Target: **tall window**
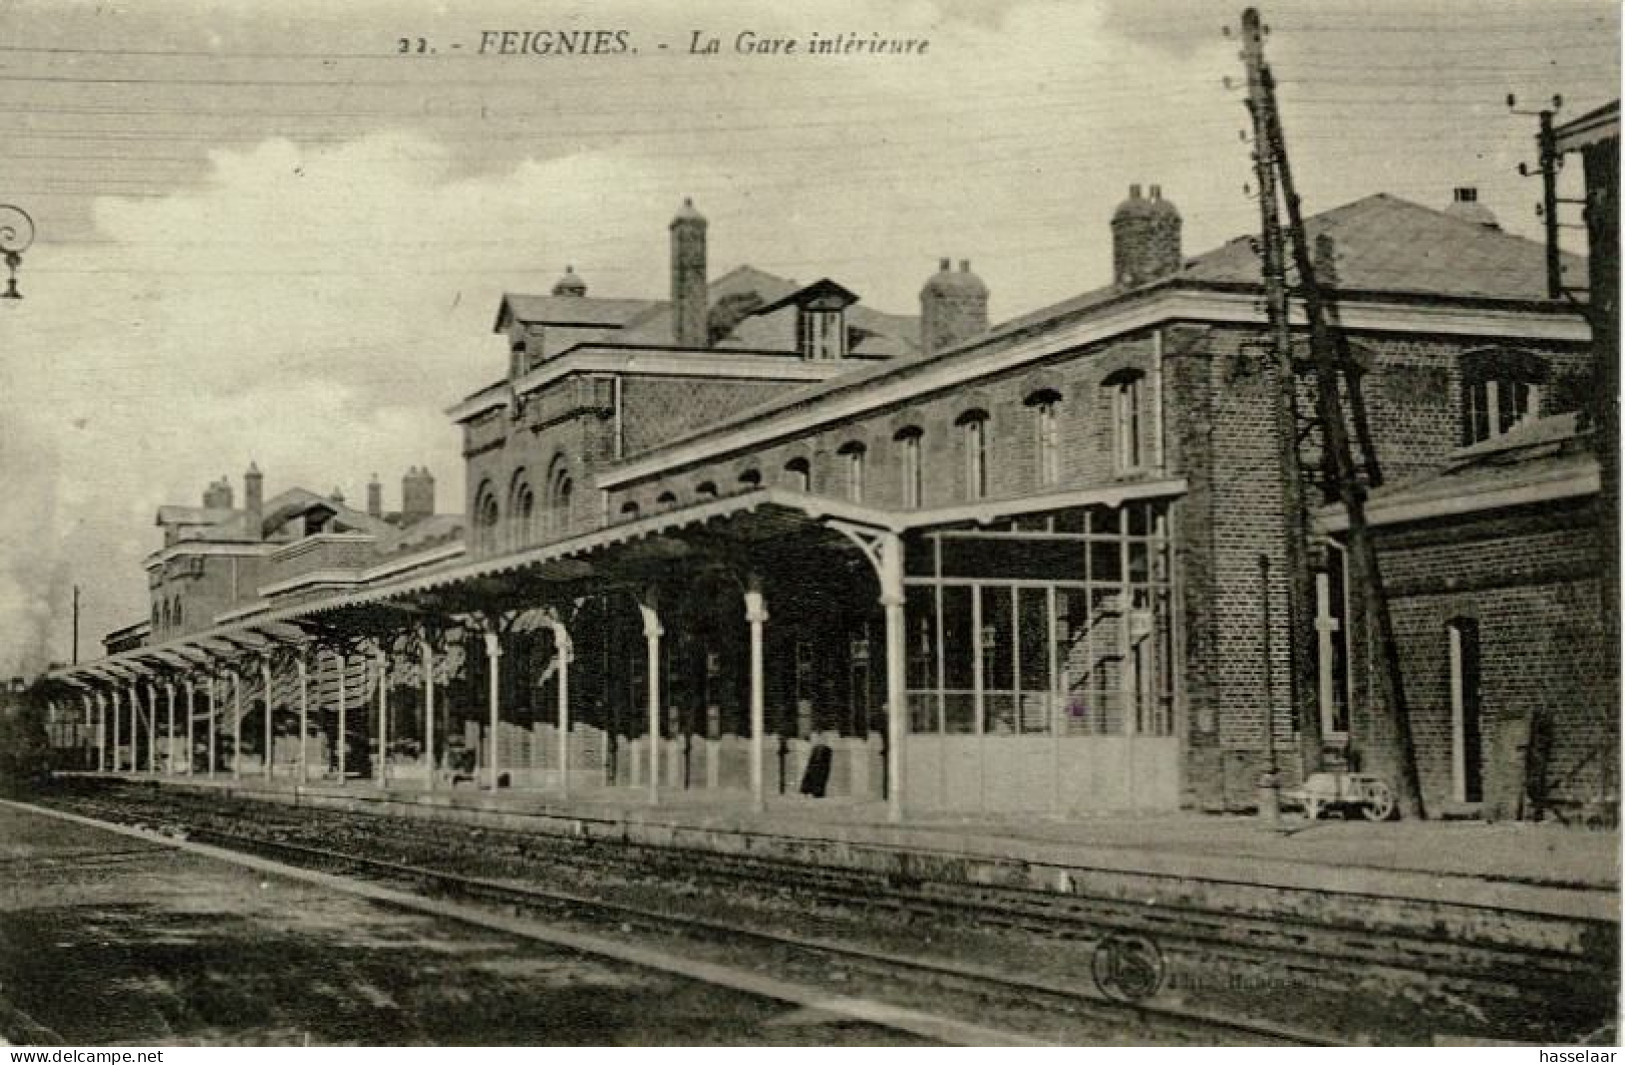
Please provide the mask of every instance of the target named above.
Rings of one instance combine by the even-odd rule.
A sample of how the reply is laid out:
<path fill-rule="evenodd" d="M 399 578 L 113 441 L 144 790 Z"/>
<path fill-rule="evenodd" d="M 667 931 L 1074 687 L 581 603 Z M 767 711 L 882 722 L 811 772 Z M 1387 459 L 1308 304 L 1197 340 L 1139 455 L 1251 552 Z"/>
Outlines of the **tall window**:
<path fill-rule="evenodd" d="M 1546 364 L 1538 357 L 1510 349 L 1490 349 L 1463 355 L 1463 445 L 1470 445 L 1504 434 L 1520 422 L 1539 413 L 1541 395 L 1540 383 L 1546 378 Z"/>
<path fill-rule="evenodd" d="M 972 410 L 961 415 L 958 421 L 962 436 L 965 494 L 968 500 L 984 499 L 988 493 L 988 414 L 981 410 Z"/>
<path fill-rule="evenodd" d="M 1110 390 L 1112 411 L 1114 465 L 1118 473 L 1134 472 L 1142 468 L 1144 460 L 1143 449 L 1143 428 L 1144 374 L 1135 371 L 1121 373 L 1109 378 L 1105 383 Z"/>
<path fill-rule="evenodd" d="M 1046 389 L 1029 396 L 1026 403 L 1033 412 L 1037 481 L 1040 486 L 1052 486 L 1058 483 L 1060 476 L 1060 456 L 1058 414 L 1060 395 L 1055 391 Z"/>
<path fill-rule="evenodd" d="M 182 600 L 177 596 L 173 601 L 172 624 L 178 628 L 182 626 Z"/>
<path fill-rule="evenodd" d="M 901 451 L 902 504 L 905 508 L 916 509 L 922 505 L 923 497 L 922 429 L 910 425 L 898 431 L 894 438 Z"/>
<path fill-rule="evenodd" d="M 1480 802 L 1483 798 L 1482 712 L 1479 627 L 1476 619 L 1456 618 L 1447 624 L 1452 718 L 1452 791 L 1456 802 Z"/>
<path fill-rule="evenodd" d="M 524 474 L 522 470 L 516 475 L 512 490 L 509 508 L 510 532 L 510 546 L 520 546 L 529 542 L 534 532 L 535 495 Z"/>
<path fill-rule="evenodd" d="M 786 485 L 793 490 L 804 492 L 811 492 L 811 471 L 810 464 L 807 459 L 798 457 L 787 462 L 784 468 Z"/>
<path fill-rule="evenodd" d="M 560 471 L 554 479 L 550 504 L 554 531 L 559 534 L 569 529 L 571 524 L 571 509 L 573 498 L 573 478 L 565 471 Z"/>
<path fill-rule="evenodd" d="M 476 497 L 475 513 L 479 543 L 488 549 L 496 546 L 500 516 L 500 508 L 494 492 L 490 484 L 486 482 L 481 487 Z"/>
<path fill-rule="evenodd" d="M 845 490 L 847 499 L 851 502 L 858 503 L 863 502 L 865 489 L 865 474 L 866 448 L 862 443 L 853 442 L 842 446 L 839 451 L 845 470 Z"/>

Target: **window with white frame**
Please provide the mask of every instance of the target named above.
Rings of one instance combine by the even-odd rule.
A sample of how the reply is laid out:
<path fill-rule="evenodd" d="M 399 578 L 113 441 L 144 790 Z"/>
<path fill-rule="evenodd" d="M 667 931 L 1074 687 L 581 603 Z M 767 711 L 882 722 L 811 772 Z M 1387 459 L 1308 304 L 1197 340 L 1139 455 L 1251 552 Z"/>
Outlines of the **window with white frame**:
<path fill-rule="evenodd" d="M 989 420 L 987 411 L 976 409 L 963 413 L 957 421 L 961 432 L 964 467 L 965 498 L 972 501 L 987 498 L 989 484 L 988 480 Z"/>
<path fill-rule="evenodd" d="M 1541 403 L 1541 386 L 1546 377 L 1546 364 L 1539 357 L 1515 350 L 1496 348 L 1465 354 L 1462 362 L 1463 445 L 1470 445 L 1502 435 L 1524 420 L 1538 415 Z"/>
<path fill-rule="evenodd" d="M 839 451 L 845 471 L 845 494 L 849 502 L 860 503 L 864 502 L 865 484 L 865 468 L 867 453 L 866 447 L 860 442 L 851 442 L 841 447 Z"/>
<path fill-rule="evenodd" d="M 1105 385 L 1110 391 L 1112 417 L 1114 468 L 1119 474 L 1139 471 L 1144 465 L 1143 435 L 1145 384 L 1144 374 L 1137 371 L 1123 371 L 1107 379 Z"/>
<path fill-rule="evenodd" d="M 923 466 L 922 453 L 923 431 L 915 426 L 908 426 L 898 431 L 893 438 L 901 451 L 902 504 L 906 509 L 918 509 L 923 503 Z"/>
<path fill-rule="evenodd" d="M 1060 451 L 1058 409 L 1061 398 L 1058 392 L 1046 388 L 1028 397 L 1026 403 L 1033 413 L 1037 483 L 1045 488 L 1057 484 L 1060 478 Z"/>

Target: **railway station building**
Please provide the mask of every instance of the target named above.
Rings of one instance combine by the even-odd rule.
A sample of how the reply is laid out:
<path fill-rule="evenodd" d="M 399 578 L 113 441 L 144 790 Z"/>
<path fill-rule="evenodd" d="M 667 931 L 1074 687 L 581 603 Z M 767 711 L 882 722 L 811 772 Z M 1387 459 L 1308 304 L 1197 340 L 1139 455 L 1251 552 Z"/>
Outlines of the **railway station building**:
<path fill-rule="evenodd" d="M 1293 777 L 1298 730 L 1289 675 L 1282 497 L 1272 365 L 1256 251 L 1249 237 L 1188 257 L 1177 208 L 1154 186 L 1134 189 L 1086 238 L 1112 241 L 1113 277 L 1075 298 L 993 326 L 987 289 L 966 262 L 945 260 L 922 284 L 917 317 L 867 308 L 852 278 L 796 283 L 747 266 L 711 276 L 706 219 L 687 202 L 669 224 L 671 289 L 664 299 L 600 298 L 569 268 L 547 294 L 503 295 L 493 324 L 506 349 L 489 386 L 449 407 L 466 459 L 465 513 L 427 537 L 305 493 L 274 507 L 278 540 L 256 547 L 256 576 L 229 602 L 171 595 L 168 566 L 191 551 L 187 530 L 210 516 L 170 510 L 150 642 L 54 677 L 96 716 L 110 687 L 226 674 L 259 685 L 305 777 L 365 772 L 423 786 L 639 794 L 661 803 L 681 792 L 760 805 L 779 799 L 884 805 L 893 818 L 918 813 L 1061 815 L 1250 806 L 1259 772 L 1276 760 Z M 1500 230 L 1470 195 L 1442 211 L 1377 194 L 1308 220 L 1325 265 L 1387 484 L 1460 476 L 1545 419 L 1578 409 L 1592 374 L 1591 332 L 1582 314 L 1547 295 L 1544 247 Z M 1335 514 L 1323 512 L 1316 562 L 1319 729 L 1329 747 L 1380 770 L 1380 737 L 1361 711 L 1361 626 L 1345 612 Z M 1429 766 L 1485 765 L 1502 739 L 1489 728 L 1421 731 Z M 1457 774 L 1428 771 L 1430 802 L 1464 798 Z M 241 730 L 245 709 L 224 698 L 206 713 L 224 731 Z M 1317 430 L 1293 425 L 1307 470 L 1319 465 Z"/>

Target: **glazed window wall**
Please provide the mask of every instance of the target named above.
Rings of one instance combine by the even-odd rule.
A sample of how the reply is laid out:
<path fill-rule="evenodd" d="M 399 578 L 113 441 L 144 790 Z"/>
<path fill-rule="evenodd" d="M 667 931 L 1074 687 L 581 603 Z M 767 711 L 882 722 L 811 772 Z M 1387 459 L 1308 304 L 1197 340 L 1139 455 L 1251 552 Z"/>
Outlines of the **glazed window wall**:
<path fill-rule="evenodd" d="M 909 544 L 906 583 L 907 684 L 912 732 L 954 734 L 1171 735 L 1173 723 L 1172 631 L 1166 505 L 1159 503 L 1130 503 L 1118 509 L 1103 507 L 1070 510 L 991 527 L 930 533 Z"/>

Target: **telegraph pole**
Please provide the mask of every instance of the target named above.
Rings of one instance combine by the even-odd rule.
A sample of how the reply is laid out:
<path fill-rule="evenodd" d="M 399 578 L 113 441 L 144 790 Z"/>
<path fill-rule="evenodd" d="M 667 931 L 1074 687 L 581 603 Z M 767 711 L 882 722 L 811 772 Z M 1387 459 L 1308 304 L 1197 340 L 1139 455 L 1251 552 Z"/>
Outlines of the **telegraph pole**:
<path fill-rule="evenodd" d="M 1248 78 L 1248 107 L 1253 120 L 1254 158 L 1262 222 L 1261 241 L 1266 306 L 1274 357 L 1273 413 L 1281 481 L 1288 616 L 1289 700 L 1297 723 L 1301 776 L 1318 771 L 1323 753 L 1316 667 L 1310 649 L 1315 639 L 1313 578 L 1309 567 L 1308 522 L 1302 461 L 1298 443 L 1299 410 L 1286 287 L 1284 241 L 1279 218 L 1274 151 L 1264 102 L 1262 32 L 1257 11 L 1249 8 L 1243 17 L 1243 39 Z M 1274 734 L 1269 737 L 1272 776 L 1274 772 Z M 1274 722 L 1272 708 L 1265 721 Z"/>
<path fill-rule="evenodd" d="M 1275 97 L 1272 71 L 1262 58 L 1261 41 L 1249 51 L 1249 75 L 1257 78 L 1266 137 L 1262 148 L 1273 160 L 1286 210 L 1291 250 L 1309 325 L 1311 353 L 1316 370 L 1318 411 L 1334 485 L 1346 512 L 1350 582 L 1359 591 L 1364 621 L 1374 629 L 1380 658 L 1376 668 L 1381 715 L 1387 718 L 1390 755 L 1396 775 L 1396 800 L 1404 817 L 1425 818 L 1396 637 L 1374 545 L 1365 513 L 1366 486 L 1362 483 L 1351 448 L 1340 385 L 1342 362 L 1337 341 L 1329 325 L 1325 300 L 1319 287 L 1287 153 Z M 1242 18 L 1258 37 L 1259 13 L 1250 7 Z"/>
<path fill-rule="evenodd" d="M 72 588 L 72 655 L 71 660 L 72 664 L 77 665 L 79 660 L 80 595 L 80 587 L 75 583 Z"/>

